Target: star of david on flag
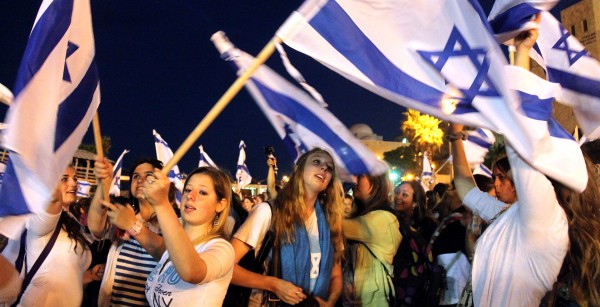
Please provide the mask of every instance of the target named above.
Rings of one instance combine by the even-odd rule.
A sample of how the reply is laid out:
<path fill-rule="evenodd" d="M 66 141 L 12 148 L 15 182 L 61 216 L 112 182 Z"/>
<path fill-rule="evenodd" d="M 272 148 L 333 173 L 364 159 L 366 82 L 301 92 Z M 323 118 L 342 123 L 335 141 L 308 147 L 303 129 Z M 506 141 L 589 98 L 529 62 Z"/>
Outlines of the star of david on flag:
<path fill-rule="evenodd" d="M 545 174 L 561 175 L 552 170 L 563 168 L 555 159 L 545 159 L 551 152 L 542 152 L 537 144 L 547 136 L 547 122 L 540 123 L 540 131 L 532 131 L 517 94 L 509 85 L 512 77 L 505 74 L 506 60 L 491 32 L 491 28 L 478 2 L 470 0 L 447 1 L 425 0 L 421 1 L 367 0 L 362 1 L 342 0 L 308 0 L 285 21 L 276 34 L 286 45 L 310 56 L 352 81 L 377 94 L 405 107 L 417 110 L 445 120 L 488 129 L 501 133 L 520 156 Z M 580 180 L 569 182 L 562 178 L 554 178 L 577 190 L 583 190 Z"/>
<path fill-rule="evenodd" d="M 95 50 L 89 0 L 44 0 L 41 5 L 27 44 L 18 72 L 13 90 L 15 96 L 9 109 L 5 121 L 9 126 L 5 139 L 4 146 L 11 151 L 0 195 L 0 232 L 13 239 L 22 232 L 27 213 L 44 211 L 49 202 L 56 184 L 80 143 L 100 103 L 100 93 L 99 80 L 95 62 Z"/>
<path fill-rule="evenodd" d="M 589 55 L 581 43 L 566 30 L 548 11 L 558 1 L 542 0 L 498 0 L 494 4 L 490 18 L 492 25 L 499 41 L 503 42 L 515 36 L 522 31 L 533 28 L 539 28 L 539 36 L 536 44 L 529 54 L 545 71 L 549 81 L 560 84 L 562 90 L 558 91 L 555 97 L 557 101 L 573 108 L 577 120 L 587 137 L 593 139 L 600 136 L 600 63 Z M 532 21 L 532 16 L 537 13 L 542 14 L 539 25 Z"/>
<path fill-rule="evenodd" d="M 487 50 L 484 48 L 471 48 L 468 43 L 457 28 L 453 27 L 446 45 L 442 51 L 432 51 L 416 50 L 425 60 L 431 64 L 443 75 L 451 78 L 457 72 L 451 71 L 445 74 L 444 67 L 447 62 L 453 58 L 466 58 L 469 64 L 477 71 L 474 79 L 470 85 L 464 88 L 459 85 L 459 89 L 470 102 L 477 96 L 500 96 L 488 74 L 489 70 L 489 61 L 487 57 Z"/>

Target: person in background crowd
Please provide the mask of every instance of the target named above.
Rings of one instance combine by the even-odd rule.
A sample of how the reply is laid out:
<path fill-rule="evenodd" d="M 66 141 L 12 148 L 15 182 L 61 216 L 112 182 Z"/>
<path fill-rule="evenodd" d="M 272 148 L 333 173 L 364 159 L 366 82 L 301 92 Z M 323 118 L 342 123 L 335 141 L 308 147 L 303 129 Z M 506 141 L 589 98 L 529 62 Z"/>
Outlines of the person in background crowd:
<path fill-rule="evenodd" d="M 393 272 L 392 261 L 402 239 L 399 222 L 394 212 L 391 197 L 392 186 L 387 173 L 378 176 L 362 175 L 357 176 L 357 183 L 353 190 L 356 206 L 355 212 L 343 222 L 343 235 L 348 242 L 343 273 L 344 279 L 342 302 L 344 306 L 385 306 L 389 304 L 389 299 L 394 291 L 391 277 L 387 272 Z"/>
<path fill-rule="evenodd" d="M 395 208 L 403 220 L 400 223 L 404 222 L 417 230 L 426 242 L 429 240 L 437 225 L 431 216 L 428 215 L 426 208 L 426 198 L 424 189 L 419 182 L 414 180 L 401 182 L 394 190 L 394 198 Z"/>
<path fill-rule="evenodd" d="M 347 219 L 353 212 L 355 208 L 354 207 L 354 197 L 348 194 L 345 194 L 344 197 L 344 214 Z"/>

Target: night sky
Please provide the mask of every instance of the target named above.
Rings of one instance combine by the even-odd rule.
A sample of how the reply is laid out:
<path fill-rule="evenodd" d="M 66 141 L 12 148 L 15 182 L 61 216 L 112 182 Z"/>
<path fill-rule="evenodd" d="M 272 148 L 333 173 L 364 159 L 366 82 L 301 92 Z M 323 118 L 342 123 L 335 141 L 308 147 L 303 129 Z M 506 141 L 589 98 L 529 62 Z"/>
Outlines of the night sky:
<path fill-rule="evenodd" d="M 269 40 L 283 21 L 303 2 L 296 0 L 261 0 L 247 1 L 237 0 L 167 1 L 145 0 L 91 0 L 93 22 L 96 44 L 96 61 L 100 72 L 101 100 L 99 111 L 102 134 L 111 137 L 112 145 L 108 157 L 115 161 L 124 149 L 132 150 L 124 160 L 125 169 L 140 157 L 156 157 L 151 129 L 156 129 L 174 152 L 236 78 L 234 71 L 220 58 L 210 39 L 211 34 L 222 29 L 237 47 L 255 56 Z M 263 148 L 268 145 L 274 146 L 281 175 L 292 170 L 292 162 L 275 131 L 246 91 L 242 90 L 205 132 L 179 163 L 180 170 L 187 173 L 197 166 L 199 155 L 197 147 L 202 144 L 205 150 L 220 167 L 235 174 L 239 141 L 244 140 L 247 146 L 247 165 L 255 180 L 264 180 L 267 169 Z M 330 111 L 349 127 L 357 123 L 365 123 L 386 140 L 391 140 L 400 135 L 404 109 L 369 92 L 337 75 L 308 57 L 286 48 L 292 62 L 302 73 L 308 82 L 320 92 L 328 103 Z M 27 40 L 41 1 L 21 0 L 1 0 L 0 5 L 0 82 L 11 89 Z M 277 53 L 273 54 L 267 64 L 289 80 Z M 556 12 L 578 0 L 563 1 L 552 12 Z M 491 1 L 481 0 L 485 12 L 491 10 Z M 91 128 L 83 143 L 93 143 Z M 4 117 L 7 107 L 3 105 L 0 109 L 0 117 Z"/>

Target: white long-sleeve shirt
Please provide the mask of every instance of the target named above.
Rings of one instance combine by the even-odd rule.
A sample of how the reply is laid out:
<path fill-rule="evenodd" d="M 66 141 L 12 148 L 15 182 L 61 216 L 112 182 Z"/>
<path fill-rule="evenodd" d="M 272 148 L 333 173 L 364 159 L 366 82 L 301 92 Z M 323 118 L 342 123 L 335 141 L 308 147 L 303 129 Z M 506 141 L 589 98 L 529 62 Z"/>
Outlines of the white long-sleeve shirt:
<path fill-rule="evenodd" d="M 474 306 L 538 306 L 545 293 L 550 290 L 556 280 L 569 245 L 567 217 L 565 213 L 558 203 L 553 187 L 548 179 L 521 159 L 511 148 L 507 148 L 518 197 L 518 200 L 490 225 L 478 240 L 472 270 L 472 281 Z M 502 203 L 474 187 L 462 201 L 476 213 L 488 220 L 502 207 Z"/>

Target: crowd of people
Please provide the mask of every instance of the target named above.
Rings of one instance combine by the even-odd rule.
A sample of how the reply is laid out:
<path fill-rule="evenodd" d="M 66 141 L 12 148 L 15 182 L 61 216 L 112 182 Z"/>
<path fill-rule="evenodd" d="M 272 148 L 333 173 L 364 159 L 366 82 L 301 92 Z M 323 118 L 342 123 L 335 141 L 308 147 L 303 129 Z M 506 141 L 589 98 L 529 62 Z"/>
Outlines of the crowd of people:
<path fill-rule="evenodd" d="M 190 172 L 185 181 L 180 204 L 175 203 L 173 185 L 162 171 L 163 163 L 154 159 L 141 159 L 131 167 L 129 196 L 104 199 L 102 183 L 91 200 L 76 200 L 77 178 L 72 165 L 66 168 L 46 210 L 31 216 L 20 239 L 9 241 L 0 258 L 0 306 L 238 306 L 291 305 L 314 306 L 421 306 L 427 305 L 447 306 L 600 306 L 600 221 L 597 214 L 600 208 L 597 140 L 584 144 L 589 180 L 585 191 L 577 193 L 550 179 L 526 163 L 507 144 L 505 157 L 493 163 L 492 178 L 472 176 L 462 143 L 463 125 L 451 124 L 446 134 L 451 146 L 455 176 L 452 184 L 439 184 L 427 193 L 419 181 L 405 181 L 393 187 L 387 175 L 356 174 L 351 191 L 344 191 L 333 157 L 328 151 L 316 147 L 299 157 L 288 182 L 282 188 L 275 184 L 276 159 L 268 157 L 268 192 L 254 196 L 234 194 L 229 176 L 214 167 L 200 167 Z M 443 282 L 433 304 L 425 286 L 414 284 L 419 277 L 436 267 L 444 268 Z M 100 182 L 112 180 L 112 165 L 106 158 L 95 161 L 95 175 Z M 530 30 L 515 41 L 521 55 L 528 53 L 537 37 L 537 30 Z"/>

